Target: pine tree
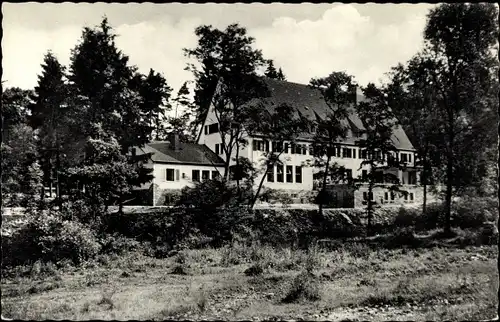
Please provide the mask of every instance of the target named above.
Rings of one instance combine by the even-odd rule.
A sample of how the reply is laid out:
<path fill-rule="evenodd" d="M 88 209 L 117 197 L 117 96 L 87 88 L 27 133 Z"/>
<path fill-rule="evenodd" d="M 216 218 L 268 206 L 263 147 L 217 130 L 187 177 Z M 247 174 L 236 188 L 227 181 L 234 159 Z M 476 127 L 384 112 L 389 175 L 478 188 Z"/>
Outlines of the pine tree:
<path fill-rule="evenodd" d="M 56 191 L 59 203 L 61 193 L 60 189 L 61 159 L 61 152 L 64 143 L 68 143 L 66 115 L 67 111 L 67 86 L 64 79 L 64 68 L 50 51 L 45 55 L 42 67 L 42 73 L 39 77 L 38 84 L 35 88 L 34 103 L 30 105 L 31 114 L 28 120 L 32 127 L 38 130 L 38 149 L 41 160 L 40 164 L 44 175 L 44 185 L 48 184 L 51 197 L 54 180 L 57 182 Z M 42 199 L 45 193 L 42 191 Z"/>

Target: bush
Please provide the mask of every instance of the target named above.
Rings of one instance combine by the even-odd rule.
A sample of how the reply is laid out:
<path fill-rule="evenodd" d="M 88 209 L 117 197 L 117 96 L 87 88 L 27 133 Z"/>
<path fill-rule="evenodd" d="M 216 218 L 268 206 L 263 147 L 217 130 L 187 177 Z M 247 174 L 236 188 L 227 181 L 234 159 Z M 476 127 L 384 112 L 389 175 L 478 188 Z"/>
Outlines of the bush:
<path fill-rule="evenodd" d="M 301 300 L 316 301 L 321 298 L 320 291 L 320 285 L 316 278 L 313 274 L 306 272 L 302 272 L 293 279 L 290 288 L 285 296 L 282 301 L 285 303 L 291 303 L 296 302 Z"/>
<path fill-rule="evenodd" d="M 264 270 L 261 263 L 259 262 L 256 263 L 245 270 L 244 273 L 247 276 L 258 276 L 262 274 L 263 274 Z"/>
<path fill-rule="evenodd" d="M 127 252 L 132 252 L 140 249 L 141 244 L 137 240 L 130 238 L 124 236 L 117 233 L 105 236 L 101 239 L 101 243 L 102 247 L 101 252 L 105 254 L 114 254 L 121 255 Z"/>
<path fill-rule="evenodd" d="M 483 198 L 465 197 L 456 202 L 451 206 L 454 214 L 452 221 L 453 226 L 463 228 L 479 228 L 486 222 L 496 221 L 498 216 L 498 202 L 491 198 Z"/>
<path fill-rule="evenodd" d="M 63 220 L 60 213 L 43 211 L 38 214 L 29 216 L 27 224 L 7 238 L 2 238 L 3 257 L 2 266 L 11 266 L 29 263 L 39 260 L 46 262 L 50 261 L 57 262 L 66 259 L 73 261 L 73 263 L 78 264 L 85 260 L 90 259 L 96 256 L 100 249 L 100 245 L 93 231 L 86 226 L 76 221 Z"/>

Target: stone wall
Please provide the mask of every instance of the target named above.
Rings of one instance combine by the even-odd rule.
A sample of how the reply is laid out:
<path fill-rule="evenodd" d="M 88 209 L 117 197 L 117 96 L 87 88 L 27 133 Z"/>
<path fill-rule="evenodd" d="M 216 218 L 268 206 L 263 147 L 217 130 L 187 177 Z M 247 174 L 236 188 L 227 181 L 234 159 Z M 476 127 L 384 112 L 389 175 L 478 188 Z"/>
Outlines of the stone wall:
<path fill-rule="evenodd" d="M 373 199 L 378 205 L 389 206 L 420 206 L 423 202 L 423 187 L 415 185 L 407 185 L 400 188 L 408 192 L 407 198 L 404 197 L 404 194 L 400 193 L 394 193 L 394 200 L 391 200 L 391 194 L 387 187 L 377 187 L 373 189 Z M 359 208 L 366 207 L 366 202 L 364 199 L 364 193 L 368 194 L 368 186 L 363 186 L 354 192 L 354 204 L 355 208 Z M 427 202 L 431 202 L 439 200 L 436 194 L 427 191 Z M 386 191 L 388 194 L 388 200 L 385 199 L 385 195 Z M 413 201 L 410 195 L 413 194 Z"/>

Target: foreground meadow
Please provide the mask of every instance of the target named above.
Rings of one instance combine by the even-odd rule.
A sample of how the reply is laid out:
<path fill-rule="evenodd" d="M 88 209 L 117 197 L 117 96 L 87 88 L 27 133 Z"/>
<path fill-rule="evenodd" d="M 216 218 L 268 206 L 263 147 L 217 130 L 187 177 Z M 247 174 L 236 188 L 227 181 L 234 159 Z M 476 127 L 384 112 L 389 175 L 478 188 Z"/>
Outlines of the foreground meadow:
<path fill-rule="evenodd" d="M 328 250 L 316 247 L 307 251 L 274 248 L 257 245 L 246 246 L 236 243 L 231 246 L 218 249 L 185 250 L 161 259 L 143 256 L 140 252 L 119 256 L 103 256 L 78 268 L 69 266 L 58 268 L 54 265 L 37 264 L 3 272 L 2 285 L 2 317 L 17 319 L 68 319 L 73 320 L 112 319 L 163 320 L 167 319 L 186 320 L 334 320 L 479 320 L 490 319 L 496 316 L 498 278 L 496 264 L 497 248 L 493 246 L 444 247 L 383 249 L 371 248 L 364 244 L 348 244 Z"/>

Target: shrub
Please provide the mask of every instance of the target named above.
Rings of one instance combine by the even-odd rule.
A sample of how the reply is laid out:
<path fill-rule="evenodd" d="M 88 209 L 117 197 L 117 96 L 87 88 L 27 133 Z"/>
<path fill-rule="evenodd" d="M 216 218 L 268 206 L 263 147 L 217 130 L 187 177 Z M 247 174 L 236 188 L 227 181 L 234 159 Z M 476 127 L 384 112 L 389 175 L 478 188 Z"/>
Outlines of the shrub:
<path fill-rule="evenodd" d="M 418 209 L 400 207 L 394 220 L 394 226 L 399 227 L 414 227 L 419 220 L 419 218 L 421 215 L 421 211 Z"/>
<path fill-rule="evenodd" d="M 454 214 L 452 221 L 454 226 L 462 228 L 479 228 L 486 222 L 497 221 L 497 215 L 491 215 L 498 213 L 498 203 L 494 200 L 490 198 L 483 198 L 465 197 L 454 203 L 452 207 Z"/>
<path fill-rule="evenodd" d="M 132 252 L 140 249 L 140 244 L 137 240 L 123 236 L 117 233 L 105 236 L 101 239 L 101 243 L 102 247 L 101 252 L 105 254 L 114 254 L 121 255 L 127 252 Z"/>
<path fill-rule="evenodd" d="M 57 262 L 64 259 L 69 259 L 78 264 L 85 260 L 93 258 L 98 254 L 100 247 L 94 232 L 86 226 L 76 221 L 63 220 L 61 215 L 56 212 L 49 212 L 45 211 L 34 215 L 30 215 L 25 226 L 24 226 L 7 239 L 2 238 L 3 256 L 2 266 L 16 265 L 33 262 L 37 260 Z"/>
<path fill-rule="evenodd" d="M 262 274 L 263 274 L 264 270 L 261 263 L 259 262 L 256 263 L 245 270 L 244 273 L 247 276 L 258 276 Z"/>
<path fill-rule="evenodd" d="M 174 266 L 170 274 L 179 275 L 188 275 L 187 267 L 183 264 L 179 264 L 179 265 Z"/>
<path fill-rule="evenodd" d="M 405 227 L 403 228 L 398 228 L 386 239 L 386 243 L 388 247 L 396 247 L 405 246 L 416 247 L 422 244 L 421 240 L 416 237 L 414 233 L 412 228 Z"/>
<path fill-rule="evenodd" d="M 321 299 L 320 290 L 320 285 L 316 278 L 313 274 L 306 272 L 302 272 L 294 278 L 288 291 L 286 295 L 282 301 L 285 303 L 291 303 L 296 302 L 302 300 L 315 301 Z"/>

